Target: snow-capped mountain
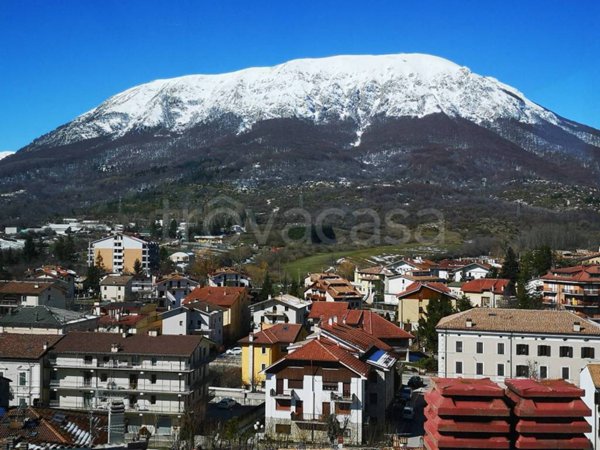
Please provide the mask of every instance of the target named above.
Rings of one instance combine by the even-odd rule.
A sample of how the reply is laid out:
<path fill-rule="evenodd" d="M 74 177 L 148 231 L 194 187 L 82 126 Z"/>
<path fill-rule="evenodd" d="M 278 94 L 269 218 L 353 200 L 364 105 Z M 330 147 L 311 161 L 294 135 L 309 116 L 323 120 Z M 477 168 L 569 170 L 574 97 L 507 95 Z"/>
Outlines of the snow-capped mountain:
<path fill-rule="evenodd" d="M 212 186 L 255 195 L 260 203 L 270 189 L 275 197 L 317 186 L 329 186 L 333 193 L 316 195 L 312 203 L 320 205 L 329 197 L 336 208 L 347 197 L 349 206 L 361 201 L 366 208 L 385 202 L 412 202 L 422 200 L 425 207 L 453 208 L 479 197 L 481 206 L 494 203 L 491 214 L 501 213 L 495 202 L 523 200 L 519 186 L 532 180 L 581 186 L 591 205 L 600 204 L 600 194 L 588 189 L 600 189 L 600 131 L 564 118 L 527 99 L 521 92 L 493 78 L 482 76 L 443 58 L 420 54 L 377 55 L 295 60 L 272 67 L 254 68 L 218 75 L 193 75 L 141 84 L 109 98 L 99 106 L 38 139 L 0 163 L 0 208 L 7 217 L 54 214 L 58 211 L 89 207 L 121 197 L 141 195 L 160 196 L 166 188 L 176 198 L 178 191 L 213 196 Z M 27 200 L 31 207 L 24 212 L 21 201 Z"/>
<path fill-rule="evenodd" d="M 0 151 L 0 160 L 9 156 L 15 153 L 11 151 Z"/>
<path fill-rule="evenodd" d="M 216 120 L 229 113 L 239 118 L 240 131 L 247 130 L 255 123 L 273 118 L 303 118 L 319 124 L 338 119 L 354 121 L 359 135 L 367 128 L 374 117 L 422 117 L 436 113 L 463 118 L 478 124 L 486 124 L 501 119 L 510 119 L 529 124 L 548 122 L 556 125 L 562 122 L 555 114 L 530 101 L 519 91 L 492 78 L 478 75 L 446 59 L 424 54 L 398 54 L 377 56 L 339 56 L 317 59 L 299 59 L 272 67 L 254 68 L 218 75 L 194 75 L 155 81 L 137 86 L 111 97 L 96 108 L 80 116 L 66 126 L 42 138 L 35 144 L 46 145 L 64 144 L 102 136 L 120 137 L 134 130 L 157 128 L 180 133 L 194 126 Z"/>

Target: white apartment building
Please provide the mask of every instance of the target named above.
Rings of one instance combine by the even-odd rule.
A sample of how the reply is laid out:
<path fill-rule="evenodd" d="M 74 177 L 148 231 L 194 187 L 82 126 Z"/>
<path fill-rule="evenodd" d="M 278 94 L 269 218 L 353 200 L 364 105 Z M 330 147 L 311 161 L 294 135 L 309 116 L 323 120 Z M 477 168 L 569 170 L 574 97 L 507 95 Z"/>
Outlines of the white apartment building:
<path fill-rule="evenodd" d="M 285 323 L 304 324 L 306 323 L 310 307 L 312 303 L 311 301 L 298 298 L 288 294 L 283 294 L 278 296 L 256 303 L 250 305 L 250 311 L 255 330 L 260 330 L 265 326 L 269 326 L 278 323 Z"/>
<path fill-rule="evenodd" d="M 182 301 L 193 289 L 199 285 L 198 282 L 182 275 L 175 273 L 156 281 L 154 288 L 155 296 L 160 299 L 166 299 L 165 306 L 169 308 L 176 308 L 180 307 Z"/>
<path fill-rule="evenodd" d="M 581 370 L 600 356 L 600 325 L 565 310 L 536 310 L 476 308 L 443 318 L 437 325 L 438 341 L 438 376 L 451 378 L 462 377 L 488 377 L 495 381 L 501 382 L 506 378 L 528 377 L 535 375 L 541 379 L 561 378 L 578 385 Z"/>
<path fill-rule="evenodd" d="M 46 403 L 48 396 L 48 374 L 46 364 L 46 356 L 49 349 L 63 337 L 58 335 L 20 334 L 0 333 L 0 375 L 11 380 L 10 387 L 12 394 L 12 399 L 10 399 L 9 406 L 38 406 Z"/>
<path fill-rule="evenodd" d="M 103 266 L 110 272 L 120 273 L 124 272 L 129 273 L 134 273 L 135 261 L 139 260 L 142 268 L 147 275 L 153 268 L 158 267 L 159 261 L 159 248 L 157 243 L 153 242 L 149 242 L 136 237 L 122 234 L 115 234 L 115 235 L 100 239 L 89 243 L 88 254 L 88 265 L 91 266 L 101 261 Z"/>
<path fill-rule="evenodd" d="M 594 449 L 600 449 L 600 425 L 599 421 L 600 417 L 600 364 L 588 364 L 583 370 L 580 375 L 580 386 L 585 392 L 583 400 L 586 405 L 591 411 L 591 416 L 584 417 L 591 427 L 591 431 L 586 433 L 586 437 L 590 440 Z"/>
<path fill-rule="evenodd" d="M 223 318 L 224 310 L 225 309 L 207 302 L 196 301 L 164 312 L 160 315 L 163 335 L 202 335 L 219 345 L 223 343 Z"/>
<path fill-rule="evenodd" d="M 205 399 L 207 390 L 205 383 L 207 372 L 208 341 L 201 336 L 124 335 L 109 333 L 72 332 L 66 335 L 53 349 L 50 355 L 51 376 L 50 383 L 50 405 L 62 409 L 107 410 L 111 400 L 123 401 L 128 426 L 127 433 L 138 433 L 142 425 L 158 435 L 171 435 L 180 424 L 183 413 Z"/>

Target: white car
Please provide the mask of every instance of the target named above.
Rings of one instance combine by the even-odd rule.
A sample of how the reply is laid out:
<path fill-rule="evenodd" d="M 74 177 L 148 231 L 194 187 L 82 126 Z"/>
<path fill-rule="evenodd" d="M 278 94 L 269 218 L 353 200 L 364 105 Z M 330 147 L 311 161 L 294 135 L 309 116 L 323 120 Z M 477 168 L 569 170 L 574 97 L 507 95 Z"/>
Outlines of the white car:
<path fill-rule="evenodd" d="M 415 414 L 414 409 L 413 407 L 409 406 L 405 406 L 403 409 L 402 414 L 402 418 L 406 420 L 411 420 L 413 419 Z"/>
<path fill-rule="evenodd" d="M 241 347 L 233 347 L 233 348 L 226 350 L 225 354 L 226 353 L 228 355 L 240 355 L 242 354 L 242 350 Z"/>
<path fill-rule="evenodd" d="M 222 398 L 217 404 L 217 408 L 224 409 L 230 409 L 236 406 L 237 402 L 231 398 Z"/>

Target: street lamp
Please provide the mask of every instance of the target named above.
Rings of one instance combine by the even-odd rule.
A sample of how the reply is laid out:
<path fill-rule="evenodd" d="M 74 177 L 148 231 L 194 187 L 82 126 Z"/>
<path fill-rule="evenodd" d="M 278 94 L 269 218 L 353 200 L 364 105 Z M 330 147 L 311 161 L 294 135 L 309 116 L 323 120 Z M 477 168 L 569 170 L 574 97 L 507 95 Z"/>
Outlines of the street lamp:
<path fill-rule="evenodd" d="M 258 435 L 264 431 L 264 425 L 259 422 L 261 421 L 256 421 L 256 422 L 253 427 L 254 427 L 255 432 L 254 436 L 253 449 L 255 443 L 258 450 Z"/>

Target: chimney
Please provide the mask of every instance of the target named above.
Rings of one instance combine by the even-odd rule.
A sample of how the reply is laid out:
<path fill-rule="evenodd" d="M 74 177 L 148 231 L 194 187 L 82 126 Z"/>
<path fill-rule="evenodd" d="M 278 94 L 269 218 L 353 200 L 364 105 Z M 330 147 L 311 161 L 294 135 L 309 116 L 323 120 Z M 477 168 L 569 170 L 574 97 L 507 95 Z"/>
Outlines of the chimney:
<path fill-rule="evenodd" d="M 331 325 L 329 326 L 333 325 L 333 319 L 334 318 L 330 317 L 328 319 L 328 325 Z"/>
<path fill-rule="evenodd" d="M 249 337 L 248 335 L 249 341 L 251 344 L 254 340 L 254 336 L 253 332 L 250 332 Z"/>
<path fill-rule="evenodd" d="M 581 330 L 581 323 L 577 321 L 573 323 L 573 331 L 576 332 L 580 332 Z"/>
<path fill-rule="evenodd" d="M 338 322 L 338 318 L 335 314 L 332 318 L 333 323 L 337 324 Z"/>
<path fill-rule="evenodd" d="M 111 352 L 113 353 L 117 353 L 119 351 L 119 347 L 118 344 L 114 343 L 112 344 L 111 345 Z"/>
<path fill-rule="evenodd" d="M 473 324 L 472 318 L 467 318 L 466 321 L 466 328 L 470 328 L 474 325 Z"/>
<path fill-rule="evenodd" d="M 127 332 L 124 331 L 124 329 L 122 329 L 122 336 L 123 338 L 127 338 L 128 335 Z"/>
<path fill-rule="evenodd" d="M 44 351 L 48 349 L 49 344 L 48 341 L 45 341 L 43 344 L 43 349 Z"/>

